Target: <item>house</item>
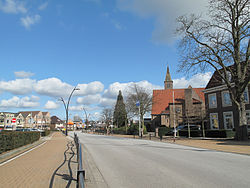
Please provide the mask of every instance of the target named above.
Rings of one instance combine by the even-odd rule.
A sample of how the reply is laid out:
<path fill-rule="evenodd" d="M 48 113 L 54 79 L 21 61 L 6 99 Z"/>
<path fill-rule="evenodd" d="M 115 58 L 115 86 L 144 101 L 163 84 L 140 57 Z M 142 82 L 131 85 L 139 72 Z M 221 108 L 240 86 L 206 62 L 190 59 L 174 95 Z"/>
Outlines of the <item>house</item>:
<path fill-rule="evenodd" d="M 53 130 L 59 130 L 57 129 L 62 130 L 63 129 L 65 124 L 63 120 L 62 120 L 56 116 L 52 116 L 50 122 L 51 122 L 50 125 L 50 129 Z"/>
<path fill-rule="evenodd" d="M 45 128 L 50 127 L 51 121 L 51 117 L 49 112 L 42 112 L 42 121 L 40 126 L 41 128 Z"/>
<path fill-rule="evenodd" d="M 28 111 L 24 111 L 22 112 L 18 112 L 19 115 L 20 113 L 23 118 L 23 127 L 28 128 L 33 128 L 33 120 L 32 113 Z"/>
<path fill-rule="evenodd" d="M 0 112 L 0 128 L 3 129 L 3 128 L 6 129 L 15 129 L 16 126 L 15 125 L 17 124 L 12 122 L 12 121 L 15 117 L 15 113 L 9 112 Z"/>
<path fill-rule="evenodd" d="M 24 127 L 28 127 L 32 128 L 34 127 L 43 129 L 47 127 L 49 127 L 50 123 L 50 114 L 49 112 L 35 111 L 22 111 L 17 113 L 20 114 L 23 116 L 24 120 Z"/>
<path fill-rule="evenodd" d="M 208 123 L 208 127 L 211 129 L 226 129 L 230 130 L 235 128 L 238 124 L 239 116 L 236 105 L 232 103 L 229 91 L 226 85 L 219 75 L 220 74 L 216 71 L 215 71 L 207 85 L 204 91 L 205 95 L 205 99 L 207 115 L 209 120 Z M 247 120 L 247 124 L 250 124 L 250 109 L 249 98 L 250 84 L 249 84 L 244 93 L 244 97 L 246 105 L 245 104 Z"/>
<path fill-rule="evenodd" d="M 25 119 L 21 113 L 15 113 L 16 121 L 16 128 L 23 128 L 24 126 Z"/>
<path fill-rule="evenodd" d="M 152 125 L 155 128 L 161 126 L 172 127 L 177 126 L 180 124 L 192 123 L 193 124 L 200 124 L 205 118 L 205 101 L 204 94 L 202 91 L 206 88 L 192 88 L 190 85 L 188 88 L 180 89 L 173 89 L 173 82 L 170 74 L 169 67 L 167 67 L 167 72 L 166 77 L 164 83 L 164 89 L 160 90 L 153 90 L 152 109 L 151 115 Z"/>

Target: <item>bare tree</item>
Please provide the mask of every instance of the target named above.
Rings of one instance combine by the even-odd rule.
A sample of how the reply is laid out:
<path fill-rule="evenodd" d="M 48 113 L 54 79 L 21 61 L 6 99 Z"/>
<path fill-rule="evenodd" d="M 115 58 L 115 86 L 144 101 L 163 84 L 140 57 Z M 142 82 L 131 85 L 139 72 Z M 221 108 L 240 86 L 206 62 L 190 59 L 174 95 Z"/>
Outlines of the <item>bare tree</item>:
<path fill-rule="evenodd" d="M 144 120 L 143 118 L 146 113 L 151 111 L 152 103 L 152 92 L 145 89 L 141 87 L 136 84 L 134 84 L 131 89 L 131 92 L 128 94 L 126 102 L 126 109 L 128 113 L 128 116 L 135 115 L 139 115 L 140 117 L 142 128 L 142 132 L 143 134 L 144 126 Z M 136 103 L 139 102 L 140 104 L 140 115 L 139 113 L 138 106 L 137 108 Z"/>
<path fill-rule="evenodd" d="M 243 94 L 250 81 L 250 76 L 249 72 L 250 66 L 249 56 L 250 52 L 249 25 L 249 0 L 209 0 L 209 17 L 206 21 L 200 16 L 191 15 L 189 16 L 182 16 L 177 19 L 177 22 L 181 24 L 177 31 L 182 37 L 179 43 L 179 47 L 181 56 L 180 70 L 185 71 L 190 71 L 194 72 L 199 66 L 199 70 L 205 71 L 209 68 L 212 68 L 217 71 L 220 79 L 224 81 L 229 90 L 232 101 L 237 107 L 239 114 L 239 127 L 247 124 L 244 98 Z"/>
<path fill-rule="evenodd" d="M 102 121 L 104 122 L 106 127 L 107 133 L 108 135 L 108 130 L 111 123 L 112 123 L 113 115 L 113 109 L 109 108 L 105 108 L 102 110 L 101 117 Z"/>

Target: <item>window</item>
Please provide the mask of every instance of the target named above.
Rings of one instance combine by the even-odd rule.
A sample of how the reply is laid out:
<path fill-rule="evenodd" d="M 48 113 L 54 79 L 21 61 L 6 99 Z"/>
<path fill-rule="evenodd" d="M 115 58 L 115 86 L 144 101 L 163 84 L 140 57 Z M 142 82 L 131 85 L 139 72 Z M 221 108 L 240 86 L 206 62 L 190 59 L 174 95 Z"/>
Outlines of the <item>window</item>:
<path fill-rule="evenodd" d="M 247 110 L 246 113 L 247 124 L 250 125 L 250 110 Z"/>
<path fill-rule="evenodd" d="M 212 94 L 209 94 L 208 96 L 209 104 L 209 108 L 217 108 L 217 104 L 216 93 Z"/>
<path fill-rule="evenodd" d="M 218 113 L 211 113 L 210 116 L 210 121 L 211 129 L 218 129 L 219 127 L 218 117 Z"/>
<path fill-rule="evenodd" d="M 223 107 L 227 106 L 231 106 L 232 105 L 232 101 L 231 100 L 229 91 L 223 91 L 222 94 L 222 106 L 225 106 Z"/>
<path fill-rule="evenodd" d="M 234 127 L 233 116 L 233 112 L 223 112 L 224 122 L 224 128 L 227 129 L 233 129 Z"/>
<path fill-rule="evenodd" d="M 249 103 L 248 88 L 247 86 L 243 94 L 244 98 L 244 102 L 247 103 Z"/>

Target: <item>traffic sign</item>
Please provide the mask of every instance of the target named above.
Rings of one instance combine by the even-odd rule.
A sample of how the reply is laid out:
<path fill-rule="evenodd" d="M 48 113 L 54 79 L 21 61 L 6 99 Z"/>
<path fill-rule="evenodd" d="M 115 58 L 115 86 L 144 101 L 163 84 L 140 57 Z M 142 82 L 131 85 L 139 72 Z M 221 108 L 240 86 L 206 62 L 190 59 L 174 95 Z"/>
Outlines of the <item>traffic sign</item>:
<path fill-rule="evenodd" d="M 16 118 L 13 118 L 12 121 L 12 123 L 16 123 Z"/>

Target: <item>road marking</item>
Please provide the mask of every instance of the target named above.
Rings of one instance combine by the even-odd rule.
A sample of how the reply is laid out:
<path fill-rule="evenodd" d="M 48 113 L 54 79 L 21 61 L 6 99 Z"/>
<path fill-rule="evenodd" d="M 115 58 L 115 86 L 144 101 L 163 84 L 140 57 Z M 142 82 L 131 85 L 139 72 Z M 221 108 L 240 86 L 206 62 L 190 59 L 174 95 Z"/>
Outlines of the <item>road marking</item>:
<path fill-rule="evenodd" d="M 37 148 L 45 144 L 47 141 L 45 141 L 45 142 L 29 150 L 14 157 L 0 164 L 0 166 L 2 166 L 12 161 L 13 160 L 14 160 L 24 155 Z"/>

